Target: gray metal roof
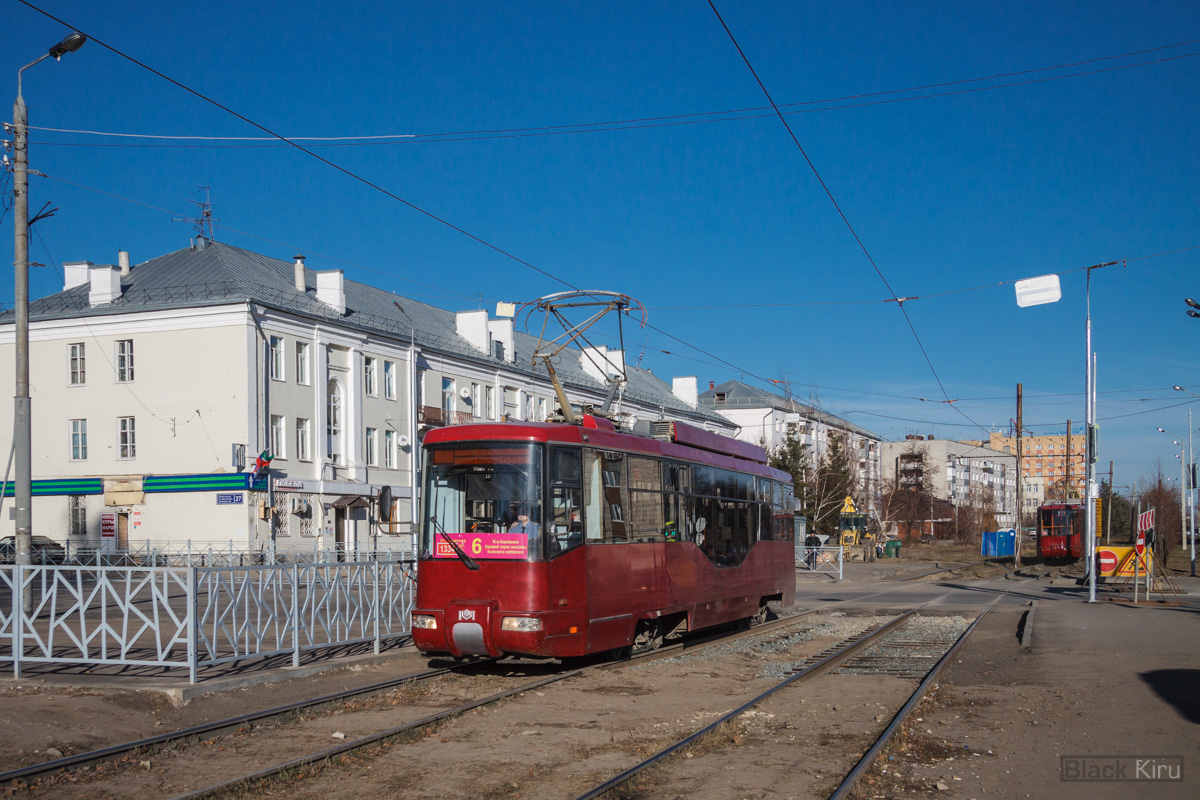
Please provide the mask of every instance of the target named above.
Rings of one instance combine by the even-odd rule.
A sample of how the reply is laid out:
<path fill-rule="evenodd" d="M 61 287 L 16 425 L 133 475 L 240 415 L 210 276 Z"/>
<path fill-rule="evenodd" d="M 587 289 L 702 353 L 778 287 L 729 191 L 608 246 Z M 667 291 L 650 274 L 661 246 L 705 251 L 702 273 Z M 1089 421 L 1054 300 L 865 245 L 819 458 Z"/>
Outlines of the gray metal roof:
<path fill-rule="evenodd" d="M 837 416 L 778 394 L 746 384 L 740 381 L 732 380 L 699 393 L 699 405 L 712 409 L 731 408 L 773 408 L 781 411 L 798 413 L 808 418 L 817 420 L 829 426 L 847 430 L 868 438 L 882 441 L 882 437 L 864 428 Z M 716 402 L 719 394 L 724 396 L 724 402 Z"/>
<path fill-rule="evenodd" d="M 30 302 L 30 321 L 84 318 L 128 313 L 250 303 L 408 342 L 411 330 L 409 320 L 393 304 L 398 302 L 412 321 L 416 342 L 423 350 L 439 352 L 547 380 L 545 368 L 531 366 L 537 338 L 514 330 L 515 363 L 505 362 L 479 350 L 456 332 L 456 313 L 349 279 L 344 281 L 347 312 L 343 315 L 316 299 L 316 270 L 305 269 L 307 291 L 301 293 L 294 285 L 294 264 L 215 241 L 197 240 L 200 244 L 151 259 L 136 266 L 122 280 L 122 295 L 109 304 L 90 306 L 88 283 Z M 661 408 L 679 417 L 727 425 L 729 421 L 701 405 L 695 409 L 675 397 L 669 384 L 648 371 L 627 365 L 626 399 Z M 607 387 L 583 371 L 578 358 L 565 354 L 554 366 L 565 387 L 604 393 Z M 0 313 L 0 324 L 12 324 L 14 312 Z"/>

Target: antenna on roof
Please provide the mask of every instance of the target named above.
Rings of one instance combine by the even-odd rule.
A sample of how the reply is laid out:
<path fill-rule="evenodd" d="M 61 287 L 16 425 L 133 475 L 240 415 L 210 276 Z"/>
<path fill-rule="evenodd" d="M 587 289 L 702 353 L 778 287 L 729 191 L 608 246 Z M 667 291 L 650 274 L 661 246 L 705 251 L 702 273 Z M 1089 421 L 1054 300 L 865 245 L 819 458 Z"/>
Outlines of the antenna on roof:
<path fill-rule="evenodd" d="M 554 386 L 563 419 L 571 425 L 577 421 L 552 363 L 563 350 L 574 344 L 580 349 L 581 353 L 598 371 L 609 385 L 608 395 L 603 406 L 590 412 L 602 416 L 610 416 L 609 410 L 619 390 L 628 380 L 623 356 L 619 367 L 606 357 L 603 364 L 597 363 L 596 349 L 587 337 L 587 331 L 610 312 L 617 311 L 618 335 L 622 354 L 624 350 L 623 330 L 620 317 L 636 307 L 641 313 L 641 327 L 645 325 L 646 313 L 644 305 L 627 295 L 615 292 L 592 290 L 578 290 L 547 295 L 525 306 L 531 316 L 534 310 L 545 312 L 542 327 L 532 360 L 535 367 L 540 359 L 545 366 Z M 592 313 L 580 322 L 571 323 L 565 315 L 572 309 L 593 309 Z M 563 327 L 563 333 L 551 339 L 547 338 L 546 327 L 552 317 Z"/>
<path fill-rule="evenodd" d="M 210 187 L 197 185 L 196 190 L 204 190 L 204 199 L 201 201 L 189 199 L 189 202 L 199 207 L 198 215 L 194 217 L 186 217 L 173 220 L 192 223 L 193 229 L 197 236 L 205 237 L 215 242 L 215 223 L 219 221 L 213 217 L 212 206 L 209 193 Z"/>

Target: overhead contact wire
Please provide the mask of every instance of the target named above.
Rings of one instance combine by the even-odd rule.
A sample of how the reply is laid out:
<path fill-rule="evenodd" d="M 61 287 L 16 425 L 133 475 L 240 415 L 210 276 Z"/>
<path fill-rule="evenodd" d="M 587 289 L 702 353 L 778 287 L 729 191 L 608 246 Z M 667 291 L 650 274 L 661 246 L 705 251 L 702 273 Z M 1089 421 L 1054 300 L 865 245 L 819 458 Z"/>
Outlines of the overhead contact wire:
<path fill-rule="evenodd" d="M 155 69 L 118 49 L 96 38 L 90 34 L 86 35 L 100 46 L 142 68 L 177 87 L 239 119 L 303 153 L 357 181 L 393 199 L 487 248 L 572 289 L 578 288 L 567 281 L 526 261 L 494 244 L 403 198 L 375 183 L 321 156 L 309 149 L 279 134 Z M 73 30 L 80 29 L 25 0 L 18 0 L 24 5 Z"/>
<path fill-rule="evenodd" d="M 903 308 L 903 303 L 880 269 L 843 211 L 812 161 L 809 157 L 738 42 L 716 8 L 712 0 L 707 1 L 733 44 L 794 143 L 803 157 L 845 225 L 878 276 L 900 309 L 933 376 L 948 403 L 954 408 L 953 402 L 950 398 L 907 311 Z M 986 430 L 984 426 L 978 424 L 960 409 L 955 408 L 958 413 L 981 429 Z"/>

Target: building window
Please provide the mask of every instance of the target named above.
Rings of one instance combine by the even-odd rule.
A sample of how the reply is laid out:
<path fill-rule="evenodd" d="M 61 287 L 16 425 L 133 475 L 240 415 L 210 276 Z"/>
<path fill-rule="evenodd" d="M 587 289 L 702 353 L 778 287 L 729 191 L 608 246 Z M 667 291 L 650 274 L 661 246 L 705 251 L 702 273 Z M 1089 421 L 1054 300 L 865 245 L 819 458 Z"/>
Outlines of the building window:
<path fill-rule="evenodd" d="M 523 419 L 527 421 L 532 421 L 534 418 L 534 399 L 532 395 L 525 395 L 524 414 Z"/>
<path fill-rule="evenodd" d="M 327 457 L 335 463 L 341 464 L 342 454 L 342 392 L 340 384 L 335 380 L 330 380 L 327 385 Z"/>
<path fill-rule="evenodd" d="M 443 377 L 442 382 L 442 407 L 444 414 L 444 419 L 447 424 L 453 422 L 452 418 L 456 410 L 455 389 L 455 380 Z"/>
<path fill-rule="evenodd" d="M 369 396 L 377 396 L 377 360 L 373 357 L 366 357 L 364 363 L 364 386 L 365 394 Z"/>
<path fill-rule="evenodd" d="M 281 459 L 285 458 L 284 419 L 281 415 L 271 415 L 270 422 L 270 453 L 276 457 Z"/>
<path fill-rule="evenodd" d="M 483 413 L 483 409 L 481 401 L 481 386 L 477 383 L 472 383 L 471 388 L 471 393 L 472 415 L 477 418 L 481 417 Z"/>
<path fill-rule="evenodd" d="M 85 347 L 84 343 L 75 343 L 68 346 L 69 352 L 69 363 L 70 385 L 84 385 L 86 376 L 85 369 Z"/>
<path fill-rule="evenodd" d="M 383 361 L 384 387 L 384 398 L 390 400 L 395 400 L 396 394 L 395 363 L 390 361 Z"/>
<path fill-rule="evenodd" d="M 120 417 L 118 420 L 118 457 L 121 459 L 132 459 L 136 457 L 135 422 L 135 417 Z"/>
<path fill-rule="evenodd" d="M 307 461 L 311 460 L 310 451 L 310 422 L 308 419 L 298 418 L 296 422 L 296 458 L 302 461 Z"/>
<path fill-rule="evenodd" d="M 385 432 L 385 442 L 384 455 L 386 468 L 393 469 L 396 467 L 396 433 L 390 429 Z"/>
<path fill-rule="evenodd" d="M 270 341 L 269 372 L 270 379 L 280 381 L 285 379 L 283 346 L 284 346 L 282 337 L 271 336 Z"/>
<path fill-rule="evenodd" d="M 538 398 L 538 421 L 546 421 L 547 417 L 547 400 L 544 398 Z"/>
<path fill-rule="evenodd" d="M 117 381 L 123 383 L 134 381 L 134 363 L 133 344 L 132 340 L 118 340 L 116 343 L 116 369 Z"/>
<path fill-rule="evenodd" d="M 310 348 L 308 343 L 304 342 L 296 342 L 296 365 L 297 383 L 301 385 L 310 385 L 309 356 Z"/>
<path fill-rule="evenodd" d="M 494 420 L 495 418 L 495 386 L 487 386 L 485 389 L 485 413 L 486 418 Z"/>
<path fill-rule="evenodd" d="M 71 449 L 71 460 L 76 461 L 82 461 L 87 459 L 87 419 L 75 419 L 70 421 Z"/>
<path fill-rule="evenodd" d="M 377 449 L 378 434 L 377 429 L 368 427 L 366 429 L 365 452 L 367 466 L 378 466 Z"/>

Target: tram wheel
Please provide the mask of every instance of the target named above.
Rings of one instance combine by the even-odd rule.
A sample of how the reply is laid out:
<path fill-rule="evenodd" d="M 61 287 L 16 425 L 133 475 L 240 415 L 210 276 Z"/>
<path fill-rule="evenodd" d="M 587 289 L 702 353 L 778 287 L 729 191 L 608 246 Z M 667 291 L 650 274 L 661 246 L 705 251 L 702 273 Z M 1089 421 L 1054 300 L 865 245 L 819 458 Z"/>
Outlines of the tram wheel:
<path fill-rule="evenodd" d="M 661 649 L 663 642 L 663 634 L 659 620 L 644 620 L 639 623 L 633 646 L 633 652 L 646 652 Z"/>

